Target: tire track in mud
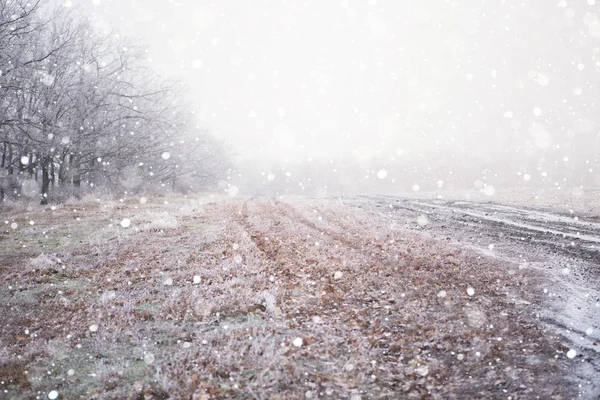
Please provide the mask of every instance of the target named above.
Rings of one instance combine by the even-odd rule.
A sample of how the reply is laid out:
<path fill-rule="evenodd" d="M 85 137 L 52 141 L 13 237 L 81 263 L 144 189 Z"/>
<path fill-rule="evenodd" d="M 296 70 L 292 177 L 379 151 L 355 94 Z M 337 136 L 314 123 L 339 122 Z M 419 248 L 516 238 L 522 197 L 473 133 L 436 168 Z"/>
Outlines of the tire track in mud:
<path fill-rule="evenodd" d="M 385 363 L 385 345 L 373 346 L 372 335 L 383 335 L 378 324 L 371 323 L 381 315 L 380 307 L 365 307 L 365 303 L 377 305 L 382 301 L 362 291 L 358 292 L 353 287 L 357 282 L 370 293 L 382 288 L 378 279 L 351 279 L 348 283 L 343 280 L 334 282 L 332 275 L 337 268 L 342 269 L 344 255 L 353 250 L 338 240 L 327 236 L 327 240 L 338 243 L 338 246 L 314 246 L 303 239 L 308 233 L 312 237 L 324 231 L 287 204 L 272 201 L 251 204 L 245 223 L 249 232 L 253 232 L 253 240 L 266 255 L 276 252 L 278 260 L 288 261 L 281 268 L 286 272 L 283 277 L 286 281 L 280 282 L 284 289 L 282 309 L 292 329 L 302 321 L 311 321 L 315 313 L 329 324 L 312 323 L 312 327 L 302 323 L 303 331 L 312 333 L 305 340 L 313 346 L 313 352 L 318 349 L 317 354 L 330 354 L 325 364 L 312 353 L 302 361 L 311 365 L 311 370 L 320 371 L 336 366 L 333 370 L 321 375 L 321 379 L 343 382 L 346 387 L 365 386 L 364 377 L 349 372 L 346 366 L 358 364 L 368 368 L 364 360 L 378 359 Z M 273 222 L 268 232 L 255 225 L 261 221 L 253 221 L 253 217 L 264 218 Z M 362 252 L 354 251 L 351 257 L 362 259 Z M 344 270 L 346 274 L 358 273 L 365 272 Z M 266 233 L 275 240 L 265 240 Z M 356 350 L 349 354 L 348 345 Z M 370 386 L 378 387 L 376 382 L 371 382 Z M 390 382 L 399 381 L 391 377 Z M 378 295 L 383 296 L 384 291 Z"/>
<path fill-rule="evenodd" d="M 444 206 L 405 199 L 382 196 L 361 196 L 362 203 L 354 207 L 367 208 L 374 214 L 384 218 L 395 218 L 399 210 L 398 219 L 409 214 L 413 219 L 422 214 L 428 216 L 429 222 L 423 230 L 472 242 L 476 238 L 487 237 L 492 241 L 497 241 L 507 237 L 515 246 L 535 247 L 536 252 L 527 251 L 528 256 L 540 258 L 539 252 L 544 253 L 564 256 L 571 259 L 578 259 L 584 262 L 600 265 L 600 233 L 592 229 L 581 227 L 582 221 L 576 221 L 578 226 L 569 226 L 563 221 L 566 217 L 546 214 L 563 220 L 546 222 L 538 220 L 533 221 L 534 225 L 529 223 L 522 224 L 511 220 L 521 218 L 514 214 L 501 214 L 505 217 L 496 217 L 484 215 L 485 210 L 490 213 L 495 212 L 489 209 L 483 210 L 477 207 L 487 207 L 486 204 L 471 203 L 463 202 L 456 206 L 451 202 L 446 202 Z M 368 202 L 374 202 L 375 206 L 383 201 L 391 204 L 393 213 L 376 212 Z M 600 268 L 587 271 L 600 277 Z M 469 227 L 466 231 L 456 227 Z M 489 207 L 502 207 L 496 204 Z M 534 211 L 522 209 L 523 212 Z M 475 247 L 478 243 L 472 243 Z M 563 233 L 561 229 L 567 231 Z"/>
<path fill-rule="evenodd" d="M 310 366 L 311 373 L 320 381 L 342 382 L 346 385 L 355 386 L 364 385 L 363 378 L 354 374 L 348 374 L 343 367 L 358 354 L 348 355 L 347 346 L 357 346 L 365 359 L 372 359 L 371 347 L 364 335 L 359 332 L 365 327 L 358 327 L 358 322 L 352 323 L 354 312 L 343 312 L 336 307 L 352 303 L 355 310 L 360 300 L 347 297 L 346 292 L 351 292 L 350 288 L 344 291 L 345 284 L 331 281 L 334 269 L 330 264 L 332 258 L 327 258 L 327 265 L 323 265 L 319 260 L 319 251 L 329 252 L 325 249 L 311 246 L 304 238 L 307 234 L 314 236 L 320 231 L 318 227 L 291 209 L 280 203 L 265 201 L 246 204 L 247 213 L 242 212 L 242 222 L 256 245 L 273 263 L 270 269 L 282 291 L 282 296 L 280 305 L 290 329 L 302 329 L 304 333 L 304 340 L 313 347 L 313 353 L 306 355 L 300 362 Z M 330 324 L 324 325 L 312 319 L 315 313 Z M 330 354 L 327 364 L 323 362 L 318 354 Z M 261 218 L 272 222 L 260 227 Z M 348 251 L 346 247 L 340 247 L 338 253 Z M 331 371 L 326 372 L 332 365 L 338 365 Z M 311 326 L 307 326 L 307 321 L 313 321 Z"/>
<path fill-rule="evenodd" d="M 267 201 L 262 201 L 255 198 L 250 198 L 243 203 L 240 210 L 234 218 L 234 219 L 246 233 L 257 250 L 263 255 L 265 264 L 263 270 L 272 276 L 284 278 L 287 282 L 285 286 L 288 290 L 298 283 L 301 277 L 290 268 L 289 261 L 294 259 L 289 256 L 291 255 L 298 257 L 299 251 L 291 252 L 294 254 L 286 254 L 283 250 L 282 246 L 283 242 L 279 236 L 282 223 L 285 225 L 278 216 L 277 209 Z M 262 220 L 269 221 L 262 229 L 258 225 Z M 289 234 L 290 238 L 295 237 Z"/>
<path fill-rule="evenodd" d="M 248 218 L 244 220 L 244 225 L 256 245 L 279 270 L 273 271 L 274 275 L 291 279 L 294 284 L 306 283 L 308 275 L 313 286 L 325 293 L 320 299 L 326 302 L 337 296 L 337 300 L 343 299 L 342 292 L 352 292 L 344 282 L 335 282 L 332 278 L 335 270 L 342 270 L 346 276 L 359 276 L 365 273 L 365 269 L 372 271 L 365 283 L 372 286 L 378 286 L 381 272 L 388 276 L 398 272 L 397 262 L 390 262 L 390 258 L 374 255 L 376 249 L 380 250 L 377 246 L 373 246 L 373 251 L 367 248 L 368 242 L 363 243 L 356 240 L 349 240 L 338 234 L 333 234 L 326 229 L 320 227 L 305 217 L 291 205 L 277 201 L 254 203 L 256 210 L 250 210 Z M 272 229 L 266 232 L 256 228 L 250 220 L 253 214 L 268 218 L 272 223 Z M 362 298 L 345 299 L 357 304 L 361 302 Z M 318 246 L 313 244 L 312 238 L 321 242 Z"/>
<path fill-rule="evenodd" d="M 334 241 L 356 252 L 360 252 L 367 257 L 371 264 L 378 264 L 385 267 L 394 267 L 398 266 L 398 257 L 394 257 L 385 252 L 386 243 L 393 244 L 397 242 L 392 235 L 388 234 L 385 239 L 377 238 L 356 232 L 357 229 L 364 228 L 364 222 L 360 221 L 357 226 L 352 226 L 343 222 L 339 216 L 333 217 L 333 213 L 327 212 L 322 206 L 317 206 L 312 208 L 319 210 L 321 215 L 328 215 L 331 217 L 322 221 L 322 227 L 307 218 L 296 208 L 289 204 L 282 202 L 275 202 L 281 209 L 285 209 L 286 214 L 290 220 L 297 221 L 318 232 L 324 234 Z M 409 257 L 409 253 L 403 253 L 403 257 Z M 360 240 L 361 236 L 368 240 Z"/>

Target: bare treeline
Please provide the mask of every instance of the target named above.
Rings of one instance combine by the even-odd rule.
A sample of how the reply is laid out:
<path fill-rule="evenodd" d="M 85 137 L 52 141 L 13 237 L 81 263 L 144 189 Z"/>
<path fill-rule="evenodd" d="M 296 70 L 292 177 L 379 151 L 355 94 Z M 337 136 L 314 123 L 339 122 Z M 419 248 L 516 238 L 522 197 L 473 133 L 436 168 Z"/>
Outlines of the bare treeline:
<path fill-rule="evenodd" d="M 174 189 L 183 184 L 197 188 L 214 183 L 226 172 L 228 165 L 225 148 L 196 123 L 194 108 L 185 100 L 185 88 L 181 83 L 163 80 L 147 66 L 145 49 L 116 34 L 101 35 L 78 13 L 63 7 L 52 10 L 41 0 L 0 0 L 0 199 L 39 196 L 43 204 L 63 193 L 73 193 L 88 188 L 135 191 L 158 185 Z"/>

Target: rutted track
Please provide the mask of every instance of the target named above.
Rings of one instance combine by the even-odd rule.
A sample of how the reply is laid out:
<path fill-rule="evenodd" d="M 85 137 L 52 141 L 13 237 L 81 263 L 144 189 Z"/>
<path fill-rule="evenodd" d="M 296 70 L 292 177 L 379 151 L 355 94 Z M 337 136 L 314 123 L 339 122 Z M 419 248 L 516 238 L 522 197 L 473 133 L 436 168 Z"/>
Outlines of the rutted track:
<path fill-rule="evenodd" d="M 600 341 L 600 263 L 600 224 L 592 220 L 547 209 L 479 202 L 408 199 L 387 196 L 363 196 L 353 199 L 347 199 L 346 203 L 367 211 L 375 218 L 384 219 L 405 229 L 417 231 L 436 239 L 451 242 L 458 246 L 475 251 L 485 257 L 505 261 L 509 273 L 525 270 L 536 270 L 546 276 L 537 283 L 537 290 L 542 294 L 539 298 L 535 314 L 540 323 L 565 337 L 587 353 L 592 375 L 600 376 L 600 355 L 598 345 Z"/>

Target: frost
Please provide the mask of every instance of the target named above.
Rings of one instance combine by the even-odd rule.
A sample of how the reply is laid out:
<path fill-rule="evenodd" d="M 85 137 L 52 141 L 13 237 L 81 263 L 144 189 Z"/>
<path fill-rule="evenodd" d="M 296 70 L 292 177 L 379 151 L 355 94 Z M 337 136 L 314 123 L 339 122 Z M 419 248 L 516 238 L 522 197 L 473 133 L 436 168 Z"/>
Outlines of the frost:
<path fill-rule="evenodd" d="M 297 347 L 301 347 L 303 344 L 303 339 L 299 337 L 298 337 L 293 340 L 293 345 Z"/>

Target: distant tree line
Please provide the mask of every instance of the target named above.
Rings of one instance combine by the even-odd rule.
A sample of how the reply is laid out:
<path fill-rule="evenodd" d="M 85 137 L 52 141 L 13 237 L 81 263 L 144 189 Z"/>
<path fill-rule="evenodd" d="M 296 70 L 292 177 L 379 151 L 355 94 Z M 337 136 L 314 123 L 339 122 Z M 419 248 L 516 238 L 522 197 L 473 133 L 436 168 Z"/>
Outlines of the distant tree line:
<path fill-rule="evenodd" d="M 62 192 L 76 192 L 85 188 L 98 188 L 102 190 L 141 190 L 158 185 L 174 189 L 183 184 L 199 187 L 217 182 L 228 170 L 227 149 L 195 122 L 195 111 L 185 98 L 185 88 L 181 83 L 162 79 L 146 65 L 146 50 L 117 35 L 101 35 L 77 12 L 64 7 L 52 9 L 42 0 L 0 0 L 0 202 L 9 197 L 17 199 L 35 190 L 43 205 Z"/>

